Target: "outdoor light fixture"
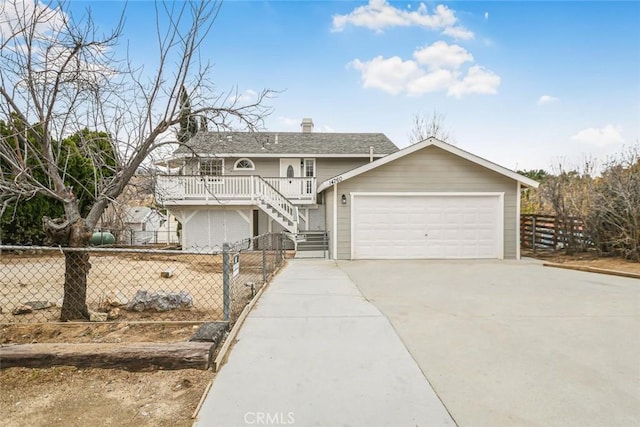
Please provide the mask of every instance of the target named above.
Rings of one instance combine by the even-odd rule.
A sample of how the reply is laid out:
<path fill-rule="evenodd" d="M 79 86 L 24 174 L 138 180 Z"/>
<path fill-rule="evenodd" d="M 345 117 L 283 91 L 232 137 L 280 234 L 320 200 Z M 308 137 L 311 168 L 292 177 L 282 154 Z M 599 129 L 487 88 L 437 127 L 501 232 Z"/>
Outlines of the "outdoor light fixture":
<path fill-rule="evenodd" d="M 342 204 L 347 204 L 347 199 L 345 194 L 342 194 L 341 199 Z"/>

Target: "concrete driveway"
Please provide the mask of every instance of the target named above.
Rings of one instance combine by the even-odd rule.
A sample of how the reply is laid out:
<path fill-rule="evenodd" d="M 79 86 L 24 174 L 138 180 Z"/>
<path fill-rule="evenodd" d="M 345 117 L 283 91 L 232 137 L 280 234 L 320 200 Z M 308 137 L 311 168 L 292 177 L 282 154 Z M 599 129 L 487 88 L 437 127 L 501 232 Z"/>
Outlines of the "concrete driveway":
<path fill-rule="evenodd" d="M 339 261 L 339 267 L 349 275 L 363 294 L 387 316 L 427 378 L 459 426 L 640 426 L 640 280 L 545 267 L 533 260 L 519 261 Z"/>

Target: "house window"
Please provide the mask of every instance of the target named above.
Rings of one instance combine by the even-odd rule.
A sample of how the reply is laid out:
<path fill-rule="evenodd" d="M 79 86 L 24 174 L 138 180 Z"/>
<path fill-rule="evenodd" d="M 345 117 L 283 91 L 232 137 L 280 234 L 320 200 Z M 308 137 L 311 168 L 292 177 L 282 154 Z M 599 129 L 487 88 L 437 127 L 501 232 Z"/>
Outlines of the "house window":
<path fill-rule="evenodd" d="M 223 159 L 207 159 L 205 160 L 200 160 L 200 175 L 215 176 L 223 176 L 223 168 L 224 166 Z"/>
<path fill-rule="evenodd" d="M 305 159 L 304 165 L 305 167 L 305 176 L 308 177 L 315 177 L 315 159 Z"/>
<path fill-rule="evenodd" d="M 293 178 L 294 176 L 294 171 L 293 166 L 289 165 L 287 169 L 287 174 L 286 172 L 287 178 Z"/>
<path fill-rule="evenodd" d="M 315 159 L 304 159 L 304 172 L 306 178 L 311 178 L 315 177 Z M 306 194 L 312 194 L 315 189 L 313 185 L 313 179 L 306 179 Z"/>
<path fill-rule="evenodd" d="M 234 170 L 255 170 L 255 168 L 254 164 L 251 160 L 244 158 L 246 159 L 241 159 L 237 160 L 234 166 Z"/>

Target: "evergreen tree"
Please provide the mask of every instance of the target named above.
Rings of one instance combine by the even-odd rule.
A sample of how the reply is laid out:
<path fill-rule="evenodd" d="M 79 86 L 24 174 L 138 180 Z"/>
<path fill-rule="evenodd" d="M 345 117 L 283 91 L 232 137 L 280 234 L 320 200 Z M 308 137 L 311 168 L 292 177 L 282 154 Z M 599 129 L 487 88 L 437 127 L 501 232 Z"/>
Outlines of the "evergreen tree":
<path fill-rule="evenodd" d="M 184 86 L 182 86 L 180 93 L 180 102 L 179 123 L 180 127 L 177 136 L 178 142 L 184 143 L 193 137 L 198 131 L 198 125 L 196 117 L 191 115 L 191 110 L 190 99 Z"/>
<path fill-rule="evenodd" d="M 64 181 L 66 186 L 73 187 L 83 216 L 87 214 L 95 200 L 96 186 L 100 184 L 95 180 L 107 178 L 115 174 L 117 162 L 107 133 L 90 131 L 86 128 L 63 140 L 60 146 L 63 152 L 58 159 L 58 167 L 66 171 Z M 61 217 L 64 213 L 63 204 L 59 201 L 38 193 L 21 199 L 17 198 L 6 206 L 0 218 L 0 230 L 2 243 L 7 244 L 30 245 L 43 245 L 48 242 L 42 224 L 42 217 Z M 11 130 L 4 121 L 0 120 L 0 133 L 5 143 L 15 143 L 14 139 L 10 138 Z M 46 175 L 34 161 L 31 165 L 32 173 L 40 183 L 45 183 Z M 3 174 L 7 175 L 12 174 L 11 167 L 4 161 L 0 166 Z M 94 155 L 99 155 L 101 160 L 101 168 L 96 168 L 93 161 Z"/>

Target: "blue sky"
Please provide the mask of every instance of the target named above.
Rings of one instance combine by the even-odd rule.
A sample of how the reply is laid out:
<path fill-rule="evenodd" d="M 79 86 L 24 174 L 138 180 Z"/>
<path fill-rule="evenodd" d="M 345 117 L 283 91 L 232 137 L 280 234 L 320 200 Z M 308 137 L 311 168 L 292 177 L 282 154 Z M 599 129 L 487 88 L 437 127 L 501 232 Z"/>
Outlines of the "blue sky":
<path fill-rule="evenodd" d="M 413 115 L 437 112 L 445 117 L 445 124 L 459 147 L 512 169 L 549 169 L 560 161 L 573 166 L 586 157 L 603 159 L 640 140 L 640 2 L 591 1 L 393 2 L 377 0 L 367 1 L 226 1 L 202 51 L 202 58 L 215 64 L 211 77 L 221 91 L 235 87 L 246 94 L 266 88 L 283 91 L 270 103 L 275 110 L 265 123 L 269 131 L 297 131 L 302 117 L 313 117 L 316 132 L 383 132 L 400 147 L 407 146 Z M 153 38 L 143 24 L 153 12 L 153 2 L 135 1 L 128 4 L 125 36 L 141 60 Z M 113 2 L 96 2 L 91 4 L 100 22 L 108 23 L 118 9 Z M 85 7 L 88 2 L 74 2 L 72 7 Z"/>

